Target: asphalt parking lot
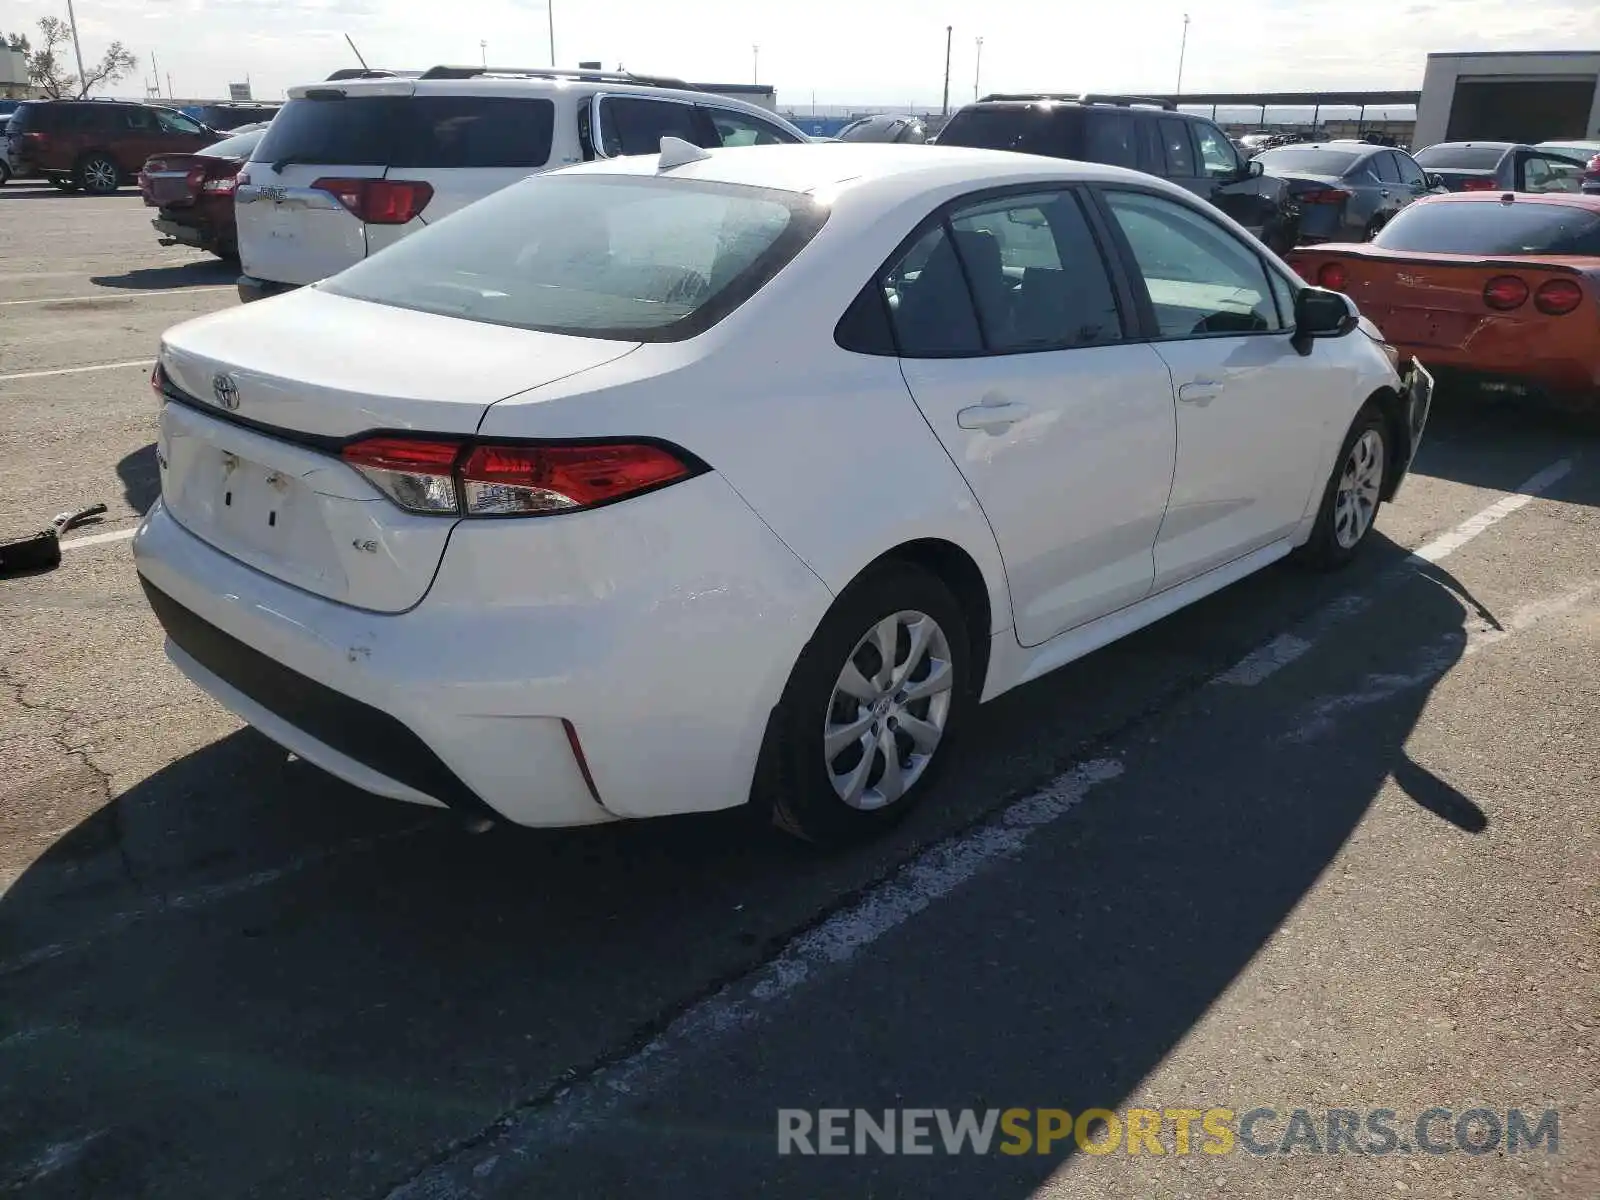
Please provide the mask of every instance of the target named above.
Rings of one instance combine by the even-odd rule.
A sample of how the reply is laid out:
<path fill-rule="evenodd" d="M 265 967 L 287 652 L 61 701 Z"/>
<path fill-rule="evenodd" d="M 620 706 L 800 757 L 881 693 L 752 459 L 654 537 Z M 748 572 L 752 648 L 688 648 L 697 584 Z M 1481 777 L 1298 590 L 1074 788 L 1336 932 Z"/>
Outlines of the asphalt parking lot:
<path fill-rule="evenodd" d="M 1600 433 L 1525 414 L 1439 405 L 1413 475 L 1356 567 L 1331 577 L 1275 568 L 983 709 L 929 803 L 884 843 L 825 858 L 752 831 L 738 813 L 566 832 L 467 834 L 448 816 L 364 796 L 277 749 L 201 695 L 168 664 L 133 573 L 128 536 L 158 492 L 148 365 L 164 327 L 236 303 L 229 268 L 195 251 L 159 248 L 136 193 L 93 199 L 15 183 L 0 196 L 0 537 L 36 529 L 59 510 L 103 500 L 105 520 L 71 533 L 60 569 L 0 585 L 0 1190 L 41 1197 L 901 1196 L 938 1197 L 1574 1197 L 1600 1194 Z M 1319 1153 L 1115 1154 L 779 1156 L 779 1109 L 1129 1108 L 1275 1109 L 1257 1136 L 1277 1140 L 1292 1109 L 1425 1110 L 1557 1111 L 1560 1144 L 1517 1153 Z"/>

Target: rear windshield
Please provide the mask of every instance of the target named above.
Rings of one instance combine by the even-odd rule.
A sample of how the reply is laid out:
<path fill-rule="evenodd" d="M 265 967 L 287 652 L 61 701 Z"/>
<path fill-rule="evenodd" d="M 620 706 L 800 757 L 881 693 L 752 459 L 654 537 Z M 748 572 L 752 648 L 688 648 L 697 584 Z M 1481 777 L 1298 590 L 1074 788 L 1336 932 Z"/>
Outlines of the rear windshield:
<path fill-rule="evenodd" d="M 207 156 L 246 160 L 264 136 L 264 131 L 258 130 L 227 138 L 206 147 L 202 153 Z"/>
<path fill-rule="evenodd" d="M 1255 157 L 1268 169 L 1304 172 L 1323 175 L 1340 176 L 1354 166 L 1363 155 L 1359 153 L 1302 147 L 1284 147 L 1263 152 Z"/>
<path fill-rule="evenodd" d="M 761 287 L 807 243 L 824 221 L 827 210 L 799 193 L 670 178 L 557 174 L 532 178 L 495 193 L 318 285 L 331 293 L 398 307 L 533 330 L 622 340 L 671 341 L 694 336 L 725 316 Z"/>
<path fill-rule="evenodd" d="M 264 163 L 412 167 L 540 167 L 549 160 L 554 118 L 554 103 L 548 99 L 468 96 L 377 96 L 291 100 L 276 114 L 252 161 Z"/>
<path fill-rule="evenodd" d="M 39 106 L 31 104 L 22 104 L 17 107 L 7 120 L 6 127 L 7 132 L 19 134 L 27 129 L 35 127 L 35 119 Z"/>
<path fill-rule="evenodd" d="M 1008 150 L 1054 156 L 1064 144 L 1058 129 L 1066 113 L 1031 107 L 969 108 L 959 111 L 936 137 L 939 145 Z"/>
<path fill-rule="evenodd" d="M 1373 238 L 1374 245 L 1397 250 L 1498 256 L 1523 254 L 1600 255 L 1600 212 L 1572 205 L 1519 200 L 1509 205 L 1497 200 L 1482 202 L 1446 202 L 1414 204 L 1402 210 Z"/>
<path fill-rule="evenodd" d="M 1504 147 L 1445 146 L 1430 147 L 1413 154 L 1413 158 L 1424 167 L 1439 169 L 1467 169 L 1490 170 L 1496 167 L 1506 152 Z"/>

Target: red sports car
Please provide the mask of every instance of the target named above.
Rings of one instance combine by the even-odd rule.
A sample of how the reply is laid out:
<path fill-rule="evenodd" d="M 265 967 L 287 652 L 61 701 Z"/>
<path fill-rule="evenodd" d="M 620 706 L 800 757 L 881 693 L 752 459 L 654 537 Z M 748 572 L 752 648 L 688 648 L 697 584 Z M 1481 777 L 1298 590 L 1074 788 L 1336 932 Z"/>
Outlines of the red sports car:
<path fill-rule="evenodd" d="M 195 153 L 158 155 L 147 160 L 137 179 L 146 205 L 159 208 L 159 216 L 151 221 L 163 245 L 182 244 L 205 250 L 229 260 L 237 257 L 234 197 L 237 176 L 267 128 L 266 123 L 241 127 L 231 136 Z"/>
<path fill-rule="evenodd" d="M 1420 200 L 1401 211 L 1367 244 L 1296 248 L 1285 257 L 1306 281 L 1348 294 L 1398 349 L 1424 362 L 1442 381 L 1451 378 L 1481 391 L 1529 399 L 1544 399 L 1566 407 L 1600 408 L 1600 195 L 1466 192 Z"/>

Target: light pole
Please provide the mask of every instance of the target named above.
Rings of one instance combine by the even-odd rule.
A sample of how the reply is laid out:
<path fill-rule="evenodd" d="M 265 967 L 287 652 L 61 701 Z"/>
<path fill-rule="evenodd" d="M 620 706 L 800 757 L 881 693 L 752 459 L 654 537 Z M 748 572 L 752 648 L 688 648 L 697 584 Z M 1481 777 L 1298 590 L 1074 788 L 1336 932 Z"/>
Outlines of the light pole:
<path fill-rule="evenodd" d="M 978 102 L 980 89 L 981 67 L 981 57 L 984 39 L 980 36 L 975 38 L 976 48 L 973 92 L 974 102 Z"/>
<path fill-rule="evenodd" d="M 943 98 L 941 112 L 942 116 L 948 116 L 951 51 L 953 26 L 947 25 L 947 38 Z"/>
<path fill-rule="evenodd" d="M 487 57 L 486 50 L 487 44 L 486 40 L 480 40 L 481 61 L 483 66 L 486 68 L 487 64 Z"/>
<path fill-rule="evenodd" d="M 759 81 L 759 44 L 752 44 L 753 63 L 752 70 L 752 83 L 756 85 Z"/>
<path fill-rule="evenodd" d="M 1181 95 L 1181 89 L 1188 27 L 1190 22 L 1190 16 L 1185 12 L 1183 19 L 1182 37 L 1180 43 L 1180 53 L 1177 78 L 1176 94 Z"/>
<path fill-rule="evenodd" d="M 87 89 L 84 85 L 85 75 L 74 11 L 71 0 L 68 0 L 67 4 L 75 54 L 78 68 L 78 75 L 80 94 L 86 94 Z M 157 79 L 158 95 L 159 93 L 159 75 Z"/>
<path fill-rule="evenodd" d="M 553 69 L 556 65 L 556 47 L 554 33 L 553 0 L 547 0 L 548 32 L 550 55 L 550 65 Z"/>

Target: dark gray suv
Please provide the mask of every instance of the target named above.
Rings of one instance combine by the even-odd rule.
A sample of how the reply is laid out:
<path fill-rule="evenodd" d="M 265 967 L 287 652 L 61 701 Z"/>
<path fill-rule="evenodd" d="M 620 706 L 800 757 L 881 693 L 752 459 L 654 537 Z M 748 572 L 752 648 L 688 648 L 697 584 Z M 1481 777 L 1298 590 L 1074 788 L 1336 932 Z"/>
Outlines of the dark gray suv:
<path fill-rule="evenodd" d="M 939 144 L 1014 151 L 1122 166 L 1163 177 L 1210 201 L 1280 254 L 1295 245 L 1299 214 L 1283 181 L 1265 176 L 1259 166 L 1247 160 L 1214 121 L 1178 111 L 1170 102 L 1149 98 L 1086 93 L 1074 95 L 1040 94 L 993 94 L 958 111 L 934 140 Z"/>

